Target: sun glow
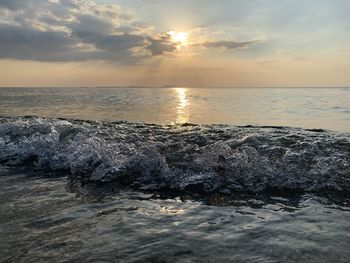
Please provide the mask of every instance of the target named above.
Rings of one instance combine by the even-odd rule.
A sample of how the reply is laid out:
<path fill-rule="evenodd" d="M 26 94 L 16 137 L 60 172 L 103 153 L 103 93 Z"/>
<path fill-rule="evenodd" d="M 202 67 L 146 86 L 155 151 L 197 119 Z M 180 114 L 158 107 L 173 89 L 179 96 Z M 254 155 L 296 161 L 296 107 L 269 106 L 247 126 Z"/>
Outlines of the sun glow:
<path fill-rule="evenodd" d="M 176 43 L 178 43 L 182 45 L 187 45 L 188 43 L 188 33 L 184 32 L 179 32 L 171 31 L 167 33 L 170 35 L 172 41 Z"/>

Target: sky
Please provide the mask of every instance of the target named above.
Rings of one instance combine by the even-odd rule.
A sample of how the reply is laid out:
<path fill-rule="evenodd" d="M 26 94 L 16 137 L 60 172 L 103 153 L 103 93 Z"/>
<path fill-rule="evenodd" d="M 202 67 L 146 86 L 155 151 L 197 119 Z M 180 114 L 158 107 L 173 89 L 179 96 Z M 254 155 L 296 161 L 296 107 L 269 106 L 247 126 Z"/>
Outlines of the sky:
<path fill-rule="evenodd" d="M 257 87 L 261 86 L 282 87 L 327 86 L 350 86 L 350 17 L 347 13 L 350 9 L 350 1 L 342 0 L 175 0 L 0 0 L 0 86 L 6 87 L 45 86 L 63 87 L 86 86 L 163 86 L 206 87 Z"/>

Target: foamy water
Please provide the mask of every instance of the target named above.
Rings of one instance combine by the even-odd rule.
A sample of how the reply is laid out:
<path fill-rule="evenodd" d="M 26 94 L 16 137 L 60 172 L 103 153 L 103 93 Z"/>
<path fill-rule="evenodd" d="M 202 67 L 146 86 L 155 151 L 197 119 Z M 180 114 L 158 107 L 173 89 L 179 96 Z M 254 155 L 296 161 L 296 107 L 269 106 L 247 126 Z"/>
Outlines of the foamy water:
<path fill-rule="evenodd" d="M 349 176 L 350 166 L 350 133 L 342 133 L 279 127 L 239 127 L 220 125 L 161 125 L 123 122 L 86 122 L 82 121 L 46 119 L 33 117 L 19 118 L 0 118 L 0 161 L 6 165 L 17 166 L 28 165 L 45 171 L 65 171 L 69 176 L 71 183 L 79 188 L 85 185 L 107 184 L 143 190 L 160 191 L 202 195 L 215 194 L 229 195 L 239 193 L 264 193 L 277 192 L 283 194 L 294 193 L 341 194 L 350 195 L 350 180 Z"/>

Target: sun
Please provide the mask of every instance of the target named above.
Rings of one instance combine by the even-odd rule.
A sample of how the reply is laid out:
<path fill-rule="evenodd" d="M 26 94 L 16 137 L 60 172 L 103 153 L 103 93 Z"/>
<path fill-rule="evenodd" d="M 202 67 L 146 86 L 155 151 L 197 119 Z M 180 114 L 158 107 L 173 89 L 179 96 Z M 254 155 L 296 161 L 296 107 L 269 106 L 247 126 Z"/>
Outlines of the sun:
<path fill-rule="evenodd" d="M 173 42 L 178 43 L 182 45 L 187 45 L 188 43 L 188 33 L 184 32 L 169 31 L 168 34 L 170 35 L 172 43 Z"/>

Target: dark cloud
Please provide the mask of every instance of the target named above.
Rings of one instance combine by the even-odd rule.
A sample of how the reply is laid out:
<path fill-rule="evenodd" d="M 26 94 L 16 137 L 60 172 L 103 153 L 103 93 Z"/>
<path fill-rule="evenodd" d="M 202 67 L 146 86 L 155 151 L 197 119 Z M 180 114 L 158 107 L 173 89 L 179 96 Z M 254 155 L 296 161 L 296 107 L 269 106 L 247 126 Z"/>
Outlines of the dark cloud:
<path fill-rule="evenodd" d="M 73 32 L 72 33 L 78 37 L 82 39 L 84 39 L 88 40 L 91 36 L 93 37 L 97 35 L 107 35 L 113 33 L 114 29 L 114 25 L 107 20 L 103 18 L 90 14 L 88 15 L 80 15 L 76 17 L 77 21 L 68 26 Z"/>
<path fill-rule="evenodd" d="M 79 9 L 79 6 L 74 2 L 76 1 L 68 0 L 60 0 L 60 4 L 66 6 L 70 8 Z"/>
<path fill-rule="evenodd" d="M 91 44 L 82 43 L 80 39 L 69 35 L 63 32 L 41 32 L 34 30 L 17 26 L 2 26 L 0 29 L 0 58 L 10 58 L 22 60 L 53 61 L 75 61 L 98 60 L 108 60 L 123 63 L 131 63 L 142 57 L 135 58 L 130 50 L 135 47 L 145 46 L 145 39 L 140 36 L 132 35 L 96 36 Z"/>
<path fill-rule="evenodd" d="M 0 27 L 0 58 L 11 58 L 23 60 L 54 61 L 70 61 L 83 60 L 88 57 L 92 56 L 96 57 L 99 55 L 95 52 L 92 52 L 80 47 L 79 46 L 79 39 L 73 38 L 62 32 L 42 32 L 28 28 L 19 27 L 19 26 L 4 25 Z"/>
<path fill-rule="evenodd" d="M 124 34 L 122 35 L 112 35 L 103 37 L 97 40 L 95 43 L 98 48 L 111 51 L 116 51 L 126 50 L 137 47 L 143 47 L 145 44 L 145 39 L 141 36 Z"/>
<path fill-rule="evenodd" d="M 150 43 L 147 47 L 148 50 L 150 50 L 152 55 L 155 56 L 161 55 L 167 52 L 174 52 L 177 48 L 177 44 L 171 41 L 171 37 L 167 34 L 165 34 L 157 39 L 153 38 L 150 38 L 148 39 Z"/>
<path fill-rule="evenodd" d="M 244 42 L 230 41 L 215 41 L 211 42 L 207 42 L 200 44 L 202 46 L 208 48 L 220 48 L 231 49 L 235 49 L 247 46 L 257 42 L 258 41 L 248 41 Z"/>
<path fill-rule="evenodd" d="M 28 4 L 29 0 L 0 0 L 0 7 L 14 11 L 17 10 L 26 8 Z"/>

